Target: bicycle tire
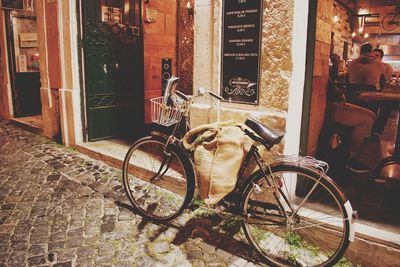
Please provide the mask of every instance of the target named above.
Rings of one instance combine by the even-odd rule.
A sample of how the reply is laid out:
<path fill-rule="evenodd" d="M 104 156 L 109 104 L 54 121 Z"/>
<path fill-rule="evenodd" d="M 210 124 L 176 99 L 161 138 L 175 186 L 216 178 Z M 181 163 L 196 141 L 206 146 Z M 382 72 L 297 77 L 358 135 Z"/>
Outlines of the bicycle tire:
<path fill-rule="evenodd" d="M 387 14 L 389 15 L 385 15 L 382 20 L 381 23 L 382 28 L 386 31 L 390 31 L 388 32 L 394 31 L 397 27 L 399 23 L 400 19 L 398 19 L 396 20 L 397 15 L 393 14 Z"/>
<path fill-rule="evenodd" d="M 287 198 L 295 210 L 301 205 L 297 213 L 289 214 L 290 219 L 285 218 L 282 211 L 279 207 L 277 199 L 266 185 L 266 180 L 262 171 L 255 172 L 244 186 L 241 207 L 244 217 L 242 227 L 249 242 L 268 263 L 274 266 L 331 266 L 338 262 L 342 257 L 349 244 L 350 225 L 345 207 L 346 199 L 332 180 L 324 174 L 310 168 L 288 163 L 271 165 L 271 174 L 278 178 L 278 187 L 288 196 Z M 260 187 L 260 193 L 254 183 Z M 303 204 L 303 197 L 308 197 Z M 310 190 L 315 183 L 316 187 Z M 312 192 L 309 196 L 307 190 Z M 267 175 L 271 175 L 268 170 Z"/>
<path fill-rule="evenodd" d="M 143 217 L 157 221 L 169 221 L 179 216 L 188 205 L 193 197 L 195 186 L 195 176 L 192 163 L 181 148 L 173 144 L 168 145 L 167 150 L 169 157 L 163 153 L 167 140 L 164 136 L 152 135 L 140 139 L 131 145 L 124 159 L 122 175 L 124 187 L 127 196 L 136 211 Z M 161 171 L 160 170 L 163 160 L 165 164 Z M 152 182 L 149 180 L 155 177 Z"/>

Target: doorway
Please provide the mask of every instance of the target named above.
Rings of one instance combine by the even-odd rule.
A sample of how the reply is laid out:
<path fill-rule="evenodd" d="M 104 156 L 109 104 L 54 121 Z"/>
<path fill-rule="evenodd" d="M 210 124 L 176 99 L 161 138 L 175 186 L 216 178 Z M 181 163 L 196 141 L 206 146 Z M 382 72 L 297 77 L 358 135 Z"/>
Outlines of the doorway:
<path fill-rule="evenodd" d="M 399 46 L 398 38 L 394 42 L 391 34 L 383 33 L 378 20 L 374 25 L 370 19 L 365 29 L 369 31 L 369 35 L 353 32 L 356 28 L 353 23 L 357 20 L 357 14 L 353 13 L 353 2 L 348 2 L 351 6 L 347 6 L 338 0 L 331 1 L 313 0 L 310 5 L 308 41 L 306 83 L 303 110 L 302 144 L 301 149 L 303 155 L 313 156 L 328 162 L 330 166 L 328 173 L 343 190 L 355 210 L 359 212 L 359 223 L 372 229 L 383 229 L 382 234 L 372 230 L 365 236 L 371 236 L 376 240 L 390 244 L 397 244 L 391 234 L 384 236 L 385 230 L 392 234 L 400 231 L 400 217 L 397 211 L 399 180 L 399 164 L 389 170 L 389 166 L 378 176 L 371 172 L 356 172 L 350 168 L 349 159 L 349 147 L 352 143 L 352 127 L 332 122 L 332 110 L 329 104 L 329 93 L 335 93 L 334 88 L 346 88 L 346 67 L 350 61 L 358 57 L 359 47 L 365 42 L 369 42 L 374 48 L 378 46 L 384 50 L 387 56 L 391 54 L 391 50 L 384 46 L 384 42 Z M 391 114 L 380 139 L 375 141 L 367 136 L 362 139 L 363 143 L 357 154 L 357 158 L 373 170 L 381 158 L 391 155 L 393 151 L 399 114 L 395 109 Z M 384 6 L 383 2 L 375 1 L 375 5 L 369 6 L 370 1 L 364 8 L 379 15 L 381 20 L 387 10 L 392 10 L 395 6 Z M 387 58 L 383 58 L 393 65 L 395 72 L 398 58 Z M 326 23 L 333 32 L 322 30 Z M 332 73 L 337 76 L 332 80 Z M 332 67 L 336 60 L 336 68 Z"/>
<path fill-rule="evenodd" d="M 38 42 L 36 27 L 36 18 L 33 12 L 24 12 L 5 10 L 7 40 L 9 63 L 10 82 L 11 86 L 14 115 L 15 118 L 24 118 L 30 121 L 34 121 L 40 124 L 41 116 L 40 80 Z"/>
<path fill-rule="evenodd" d="M 140 134 L 138 131 L 143 128 L 144 122 L 143 43 L 143 34 L 141 22 L 141 0 L 86 0 L 82 2 L 82 38 L 83 50 L 86 115 L 87 133 L 88 141 L 94 141 L 116 137 L 129 137 Z"/>

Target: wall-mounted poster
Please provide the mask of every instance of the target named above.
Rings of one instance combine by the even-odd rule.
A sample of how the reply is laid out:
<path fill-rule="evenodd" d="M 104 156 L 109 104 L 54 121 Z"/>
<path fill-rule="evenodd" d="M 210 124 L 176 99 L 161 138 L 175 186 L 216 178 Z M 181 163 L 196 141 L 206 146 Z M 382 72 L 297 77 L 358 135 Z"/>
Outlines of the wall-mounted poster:
<path fill-rule="evenodd" d="M 3 9 L 7 9 L 22 10 L 24 9 L 24 0 L 0 0 L 1 4 L 1 6 Z"/>
<path fill-rule="evenodd" d="M 258 104 L 260 65 L 260 53 L 263 5 L 263 0 L 223 0 L 223 7 L 222 57 L 221 76 L 221 95 L 226 101 L 239 103 L 254 104 Z"/>

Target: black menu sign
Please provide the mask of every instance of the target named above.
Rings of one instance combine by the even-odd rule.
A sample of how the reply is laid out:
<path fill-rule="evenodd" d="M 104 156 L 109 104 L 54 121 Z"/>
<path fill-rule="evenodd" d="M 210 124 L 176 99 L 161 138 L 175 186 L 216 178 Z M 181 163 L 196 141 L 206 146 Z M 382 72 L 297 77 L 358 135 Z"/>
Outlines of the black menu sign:
<path fill-rule="evenodd" d="M 12 9 L 23 10 L 24 8 L 23 1 L 25 0 L 0 0 L 1 2 L 1 7 L 4 9 Z"/>
<path fill-rule="evenodd" d="M 259 82 L 260 48 L 261 40 L 262 19 L 263 9 L 262 0 L 223 0 L 223 7 L 222 60 L 221 79 L 221 95 L 225 100 L 239 103 L 258 104 Z"/>

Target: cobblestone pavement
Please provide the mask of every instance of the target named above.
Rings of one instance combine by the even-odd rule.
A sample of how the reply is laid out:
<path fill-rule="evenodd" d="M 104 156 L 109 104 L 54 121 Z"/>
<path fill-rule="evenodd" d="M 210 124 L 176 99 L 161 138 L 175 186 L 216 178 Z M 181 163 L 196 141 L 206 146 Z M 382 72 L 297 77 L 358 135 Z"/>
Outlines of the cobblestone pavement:
<path fill-rule="evenodd" d="M 236 225 L 223 224 L 226 218 L 203 216 L 209 212 L 188 211 L 171 224 L 157 224 L 146 221 L 131 211 L 120 182 L 121 171 L 65 147 L 56 144 L 43 137 L 28 132 L 5 122 L 0 123 L 0 266 L 230 266 L 258 266 L 257 258 L 244 241 L 243 235 Z"/>

